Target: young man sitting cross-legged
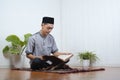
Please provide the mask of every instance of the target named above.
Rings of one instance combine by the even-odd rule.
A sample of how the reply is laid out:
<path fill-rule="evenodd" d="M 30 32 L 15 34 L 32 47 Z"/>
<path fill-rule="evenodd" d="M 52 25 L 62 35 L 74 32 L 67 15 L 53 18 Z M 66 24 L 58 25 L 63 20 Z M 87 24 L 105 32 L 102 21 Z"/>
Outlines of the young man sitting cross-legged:
<path fill-rule="evenodd" d="M 57 49 L 56 43 L 53 36 L 50 33 L 54 27 L 54 18 L 50 17 L 43 17 L 42 23 L 41 26 L 41 30 L 31 36 L 28 41 L 27 47 L 25 53 L 26 51 L 26 56 L 30 59 L 30 63 L 31 69 L 35 70 L 44 69 L 59 69 L 70 68 L 69 66 L 65 65 L 69 60 L 65 61 L 63 61 L 57 58 L 60 55 L 71 55 L 71 53 L 68 53 L 58 52 L 58 47 Z M 51 53 L 53 57 L 50 58 L 49 56 L 51 56 Z"/>

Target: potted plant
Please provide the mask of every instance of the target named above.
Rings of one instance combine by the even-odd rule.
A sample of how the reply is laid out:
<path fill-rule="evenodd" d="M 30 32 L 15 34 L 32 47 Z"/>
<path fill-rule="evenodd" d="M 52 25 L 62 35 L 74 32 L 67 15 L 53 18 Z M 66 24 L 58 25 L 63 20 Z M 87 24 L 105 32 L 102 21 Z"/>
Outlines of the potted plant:
<path fill-rule="evenodd" d="M 82 64 L 82 68 L 86 70 L 90 68 L 88 67 L 91 67 L 93 64 L 94 63 L 99 59 L 96 54 L 92 53 L 94 52 L 87 51 L 83 51 L 85 52 L 80 52 L 78 55 L 79 58 Z"/>
<path fill-rule="evenodd" d="M 11 66 L 12 68 L 15 67 L 21 67 L 20 65 L 16 66 L 17 65 L 17 63 L 18 65 L 21 60 L 21 56 L 23 52 L 26 47 L 26 45 L 28 41 L 28 38 L 33 34 L 28 33 L 26 34 L 24 34 L 24 41 L 20 40 L 20 39 L 17 35 L 13 34 L 6 37 L 6 41 L 10 42 L 10 44 L 5 46 L 3 49 L 3 54 L 8 54 L 10 57 Z"/>

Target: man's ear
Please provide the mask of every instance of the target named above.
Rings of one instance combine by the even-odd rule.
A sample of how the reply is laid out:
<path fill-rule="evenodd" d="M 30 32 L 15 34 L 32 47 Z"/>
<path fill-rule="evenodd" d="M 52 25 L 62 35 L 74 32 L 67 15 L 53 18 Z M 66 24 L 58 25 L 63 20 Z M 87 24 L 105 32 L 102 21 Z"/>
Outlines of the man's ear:
<path fill-rule="evenodd" d="M 44 26 L 44 23 L 42 23 L 41 26 Z"/>

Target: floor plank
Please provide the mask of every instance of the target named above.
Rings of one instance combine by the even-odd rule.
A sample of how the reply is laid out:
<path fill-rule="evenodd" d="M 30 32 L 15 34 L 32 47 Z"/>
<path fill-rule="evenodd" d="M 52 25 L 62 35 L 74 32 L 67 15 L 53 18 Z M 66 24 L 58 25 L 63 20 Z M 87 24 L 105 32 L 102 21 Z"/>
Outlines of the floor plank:
<path fill-rule="evenodd" d="M 91 72 L 75 73 L 62 74 L 52 73 L 41 72 L 29 71 L 19 71 L 17 70 L 3 69 L 1 67 L 0 72 L 0 80 L 119 80 L 120 78 L 120 67 L 118 68 L 109 67 L 105 67 L 105 71 L 99 71 Z"/>

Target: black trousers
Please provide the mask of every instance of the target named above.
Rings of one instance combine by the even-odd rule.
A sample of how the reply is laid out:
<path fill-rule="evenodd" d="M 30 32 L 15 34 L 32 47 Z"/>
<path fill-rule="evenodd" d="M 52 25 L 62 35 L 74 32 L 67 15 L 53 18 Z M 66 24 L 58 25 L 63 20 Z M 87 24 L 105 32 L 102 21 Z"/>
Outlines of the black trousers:
<path fill-rule="evenodd" d="M 47 61 L 41 60 L 40 58 L 37 58 L 33 59 L 33 60 L 31 64 L 31 69 L 36 70 L 43 69 L 41 68 L 46 68 L 51 65 L 45 62 Z"/>

